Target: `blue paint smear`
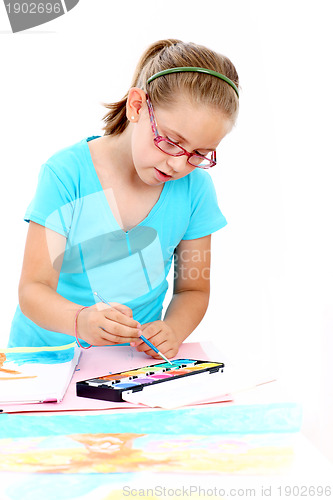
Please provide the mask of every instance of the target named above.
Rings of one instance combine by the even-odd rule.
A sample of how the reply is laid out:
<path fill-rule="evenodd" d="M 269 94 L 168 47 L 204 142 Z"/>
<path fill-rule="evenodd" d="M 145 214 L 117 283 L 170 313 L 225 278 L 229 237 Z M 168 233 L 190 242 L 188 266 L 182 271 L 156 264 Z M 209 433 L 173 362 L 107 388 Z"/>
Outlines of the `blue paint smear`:
<path fill-rule="evenodd" d="M 6 360 L 14 362 L 19 366 L 26 363 L 33 364 L 33 363 L 50 364 L 55 364 L 68 362 L 72 360 L 74 356 L 74 347 L 72 347 L 64 350 L 54 351 L 29 352 L 23 353 L 6 353 Z"/>
<path fill-rule="evenodd" d="M 193 408 L 173 410 L 161 410 L 116 414 L 86 415 L 40 415 L 0 414 L 0 438 L 31 437 L 63 435 L 82 433 L 121 433 L 125 432 L 154 434 L 204 434 L 249 433 L 286 432 L 296 432 L 300 430 L 302 418 L 302 406 L 296 403 L 273 403 L 275 404 L 235 405 L 217 407 Z"/>
<path fill-rule="evenodd" d="M 73 500 L 89 493 L 101 486 L 110 485 L 110 491 L 120 489 L 125 485 L 130 483 L 137 474 L 131 473 L 114 474 L 53 474 L 25 475 L 16 476 L 15 483 L 6 489 L 7 496 L 12 500 L 60 500 Z"/>

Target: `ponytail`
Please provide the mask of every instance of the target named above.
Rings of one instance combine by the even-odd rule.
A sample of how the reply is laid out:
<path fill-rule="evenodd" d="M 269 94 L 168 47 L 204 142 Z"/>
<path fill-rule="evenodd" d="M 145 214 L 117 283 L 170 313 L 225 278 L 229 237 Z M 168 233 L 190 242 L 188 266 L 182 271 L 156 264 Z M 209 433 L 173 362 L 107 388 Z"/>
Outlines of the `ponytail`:
<path fill-rule="evenodd" d="M 129 123 L 126 116 L 126 104 L 128 95 L 128 91 L 125 96 L 119 101 L 114 103 L 104 104 L 104 106 L 110 111 L 102 118 L 105 123 L 103 129 L 106 135 L 117 135 L 122 133 Z M 136 67 L 130 88 L 139 86 L 140 88 L 139 81 L 143 70 L 149 61 L 157 56 L 165 47 L 169 47 L 179 42 L 179 40 L 173 39 L 167 39 L 158 41 L 150 46 L 142 55 Z"/>
<path fill-rule="evenodd" d="M 117 135 L 122 133 L 125 129 L 128 123 L 126 115 L 126 106 L 127 98 L 128 94 L 126 94 L 123 99 L 119 101 L 114 103 L 104 104 L 105 107 L 110 110 L 103 118 L 105 125 L 102 130 L 106 131 L 104 135 Z"/>

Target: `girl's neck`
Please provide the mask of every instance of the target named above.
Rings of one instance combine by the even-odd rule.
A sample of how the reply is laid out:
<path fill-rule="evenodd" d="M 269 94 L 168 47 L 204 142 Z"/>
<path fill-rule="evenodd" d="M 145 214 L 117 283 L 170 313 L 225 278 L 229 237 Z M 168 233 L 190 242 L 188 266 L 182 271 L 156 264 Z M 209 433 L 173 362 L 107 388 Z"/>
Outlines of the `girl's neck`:
<path fill-rule="evenodd" d="M 108 179 L 114 183 L 116 179 L 118 184 L 125 184 L 129 187 L 139 187 L 143 184 L 137 173 L 133 163 L 130 144 L 131 133 L 130 124 L 123 133 L 115 136 L 104 136 L 91 143 L 90 150 L 93 162 L 98 175 L 104 179 L 104 183 L 108 184 Z"/>

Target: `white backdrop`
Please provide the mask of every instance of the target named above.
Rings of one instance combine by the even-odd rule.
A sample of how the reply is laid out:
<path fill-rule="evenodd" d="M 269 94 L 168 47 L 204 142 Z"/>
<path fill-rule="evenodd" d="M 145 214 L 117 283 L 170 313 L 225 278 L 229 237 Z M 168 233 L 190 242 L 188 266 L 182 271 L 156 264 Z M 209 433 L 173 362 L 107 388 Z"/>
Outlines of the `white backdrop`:
<path fill-rule="evenodd" d="M 209 311 L 190 340 L 212 340 L 232 359 L 265 360 L 274 367 L 278 375 L 287 377 L 297 388 L 304 402 L 304 429 L 328 455 L 333 447 L 333 379 L 330 367 L 333 344 L 332 235 L 331 219 L 333 211 L 331 179 L 332 159 L 332 74 L 330 2 L 247 0 L 171 1 L 164 3 L 148 0 L 142 1 L 80 0 L 79 4 L 65 16 L 37 28 L 16 34 L 11 33 L 4 6 L 0 2 L 0 79 L 1 195 L 2 232 L 0 245 L 2 274 L 0 291 L 1 317 L 0 345 L 6 345 L 12 317 L 17 303 L 17 291 L 27 227 L 22 217 L 34 193 L 40 166 L 54 152 L 87 136 L 101 133 L 102 102 L 119 99 L 128 89 L 136 62 L 144 49 L 155 40 L 172 37 L 203 44 L 229 56 L 238 69 L 241 83 L 241 109 L 237 126 L 221 145 L 218 152 L 219 164 L 212 172 L 221 208 L 228 221 L 228 226 L 213 236 L 212 288 Z"/>

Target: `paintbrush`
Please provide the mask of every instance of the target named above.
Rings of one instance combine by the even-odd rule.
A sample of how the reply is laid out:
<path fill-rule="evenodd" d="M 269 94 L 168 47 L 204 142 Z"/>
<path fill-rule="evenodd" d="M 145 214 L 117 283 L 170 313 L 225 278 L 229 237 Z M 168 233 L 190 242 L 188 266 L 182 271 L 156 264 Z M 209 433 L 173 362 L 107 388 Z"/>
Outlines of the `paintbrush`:
<path fill-rule="evenodd" d="M 172 362 L 163 354 L 147 339 L 142 335 L 141 334 L 139 338 L 145 342 L 149 347 L 171 365 L 172 365 Z M 95 292 L 94 291 L 94 295 L 96 295 L 102 302 L 111 307 L 110 305 L 99 293 Z"/>

